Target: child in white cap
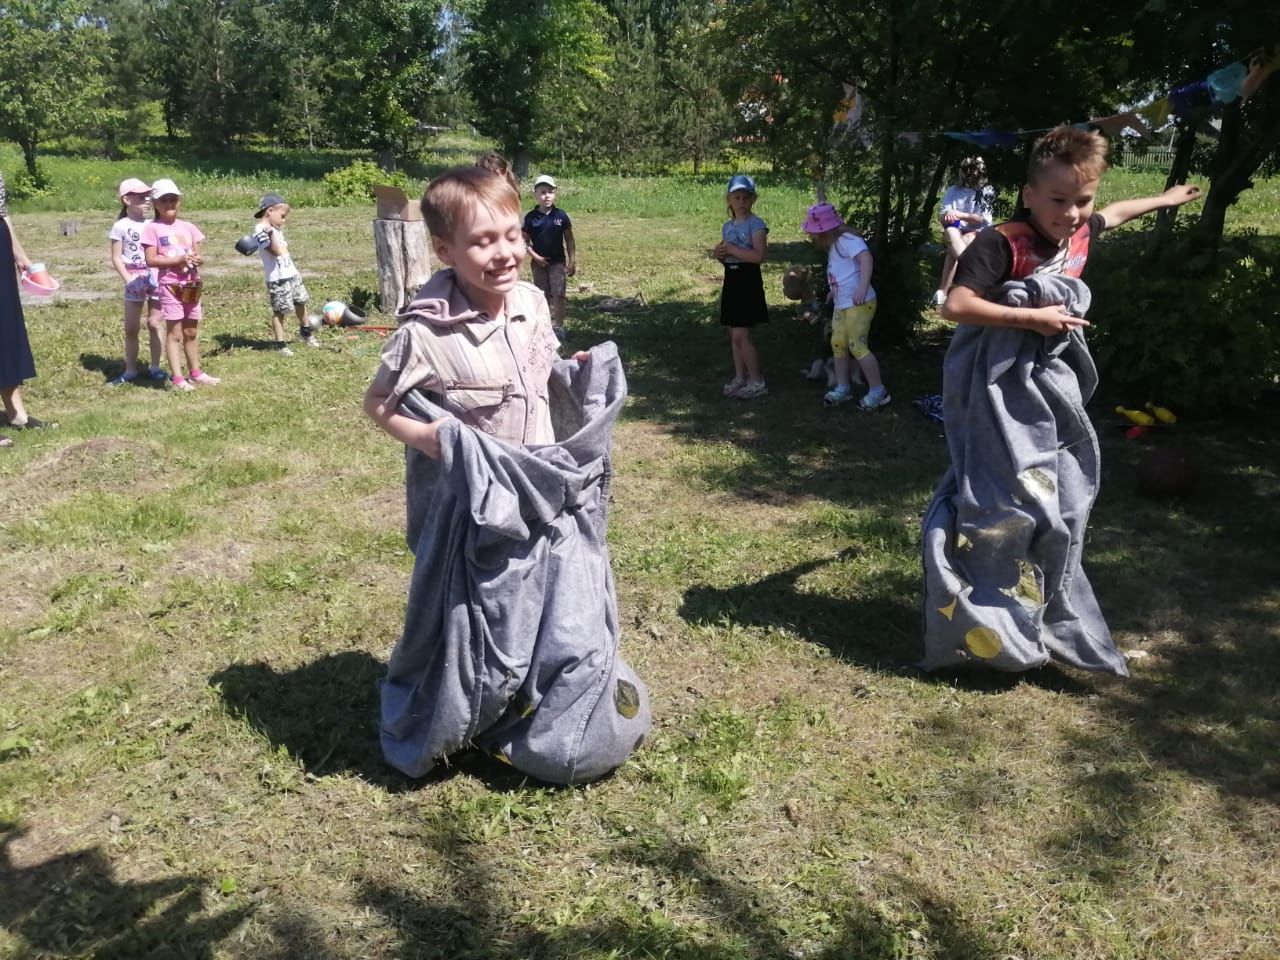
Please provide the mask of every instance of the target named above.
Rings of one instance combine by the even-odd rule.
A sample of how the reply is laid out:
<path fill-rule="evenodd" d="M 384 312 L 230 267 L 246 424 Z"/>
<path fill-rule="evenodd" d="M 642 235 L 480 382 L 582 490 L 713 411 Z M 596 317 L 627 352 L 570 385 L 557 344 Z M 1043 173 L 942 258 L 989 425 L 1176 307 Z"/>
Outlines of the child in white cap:
<path fill-rule="evenodd" d="M 827 272 L 831 298 L 834 308 L 831 340 L 837 385 L 824 396 L 824 405 L 835 406 L 852 400 L 850 354 L 856 359 L 869 387 L 860 404 L 863 409 L 873 410 L 888 404 L 891 398 L 882 381 L 878 362 L 868 345 L 869 330 L 877 307 L 876 293 L 871 284 L 873 260 L 865 241 L 845 223 L 830 203 L 820 203 L 809 208 L 802 228 L 822 250 L 827 251 Z"/>
<path fill-rule="evenodd" d="M 570 217 L 556 205 L 559 185 L 553 177 L 543 174 L 535 180 L 533 189 L 537 205 L 526 214 L 523 223 L 523 231 L 529 251 L 533 281 L 547 298 L 555 331 L 560 340 L 564 338 L 564 321 L 567 303 L 566 278 L 576 274 L 576 246 Z"/>
<path fill-rule="evenodd" d="M 142 319 L 145 314 L 150 340 L 150 363 L 148 374 L 151 380 L 164 380 L 165 374 L 160 367 L 163 325 L 158 296 L 157 272 L 148 266 L 142 244 L 142 233 L 151 210 L 150 185 L 137 178 L 129 178 L 119 183 L 118 194 L 121 204 L 119 218 L 108 231 L 111 263 L 124 284 L 124 371 L 108 382 L 116 386 L 135 381 L 139 375 L 139 336 Z"/>

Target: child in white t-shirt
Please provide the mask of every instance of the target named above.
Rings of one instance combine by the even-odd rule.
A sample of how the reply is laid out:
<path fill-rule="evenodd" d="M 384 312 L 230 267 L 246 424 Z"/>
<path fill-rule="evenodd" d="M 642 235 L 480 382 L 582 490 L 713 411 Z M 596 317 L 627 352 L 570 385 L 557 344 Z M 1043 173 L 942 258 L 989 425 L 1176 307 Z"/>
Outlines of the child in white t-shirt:
<path fill-rule="evenodd" d="M 981 156 L 963 158 L 959 168 L 959 179 L 946 190 L 942 199 L 941 222 L 945 251 L 944 262 L 938 288 L 934 296 L 934 306 L 941 306 L 953 280 L 959 257 L 980 231 L 993 223 L 994 189 L 986 183 L 985 162 Z"/>
<path fill-rule="evenodd" d="M 141 240 L 151 208 L 150 185 L 136 178 L 129 178 L 120 183 L 118 190 L 121 207 L 119 218 L 108 231 L 111 261 L 124 286 L 124 371 L 108 382 L 114 387 L 135 381 L 139 375 L 139 334 L 144 316 L 149 330 L 150 362 L 148 374 L 151 380 L 162 381 L 166 377 L 160 366 L 164 325 L 160 310 L 157 272 L 148 266 Z"/>
<path fill-rule="evenodd" d="M 827 271 L 830 291 L 829 295 L 834 307 L 831 342 L 837 383 L 824 397 L 824 404 L 832 407 L 852 400 L 850 354 L 855 358 L 870 388 L 859 404 L 863 409 L 872 410 L 886 405 L 892 400 L 882 381 L 878 361 L 868 346 L 869 329 L 877 307 L 876 293 L 870 283 L 873 266 L 872 256 L 864 240 L 845 223 L 830 203 L 819 203 L 809 209 L 802 229 L 828 254 Z"/>
<path fill-rule="evenodd" d="M 254 235 L 263 265 L 268 295 L 272 312 L 271 328 L 278 352 L 292 357 L 292 350 L 287 346 L 284 329 L 284 318 L 291 309 L 299 322 L 301 340 L 311 345 L 317 345 L 306 321 L 306 305 L 309 300 L 309 295 L 291 255 L 282 229 L 291 209 L 279 193 L 268 193 L 262 199 L 255 216 L 258 221 Z"/>

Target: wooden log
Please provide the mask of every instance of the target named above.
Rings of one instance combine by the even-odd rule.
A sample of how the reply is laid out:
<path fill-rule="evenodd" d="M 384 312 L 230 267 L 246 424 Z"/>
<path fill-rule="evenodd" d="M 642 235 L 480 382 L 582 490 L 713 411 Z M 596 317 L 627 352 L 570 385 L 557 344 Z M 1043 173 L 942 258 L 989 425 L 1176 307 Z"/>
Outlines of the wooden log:
<path fill-rule="evenodd" d="M 374 221 L 374 239 L 382 313 L 394 315 L 400 313 L 431 273 L 431 258 L 425 221 L 378 219 Z"/>

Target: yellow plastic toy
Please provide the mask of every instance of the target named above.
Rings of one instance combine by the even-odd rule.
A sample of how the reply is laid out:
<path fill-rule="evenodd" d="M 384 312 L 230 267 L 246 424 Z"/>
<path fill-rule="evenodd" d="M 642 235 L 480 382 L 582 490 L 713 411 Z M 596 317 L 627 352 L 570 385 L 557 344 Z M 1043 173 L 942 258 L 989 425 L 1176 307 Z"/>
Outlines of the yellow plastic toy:
<path fill-rule="evenodd" d="M 1145 406 L 1147 410 L 1151 412 L 1157 420 L 1164 424 L 1171 424 L 1175 423 L 1177 419 L 1176 415 L 1166 408 L 1156 405 L 1149 401 Z"/>
<path fill-rule="evenodd" d="M 1153 425 L 1156 421 L 1154 417 L 1142 411 L 1126 409 L 1122 406 L 1117 406 L 1114 410 L 1135 425 L 1148 426 Z"/>

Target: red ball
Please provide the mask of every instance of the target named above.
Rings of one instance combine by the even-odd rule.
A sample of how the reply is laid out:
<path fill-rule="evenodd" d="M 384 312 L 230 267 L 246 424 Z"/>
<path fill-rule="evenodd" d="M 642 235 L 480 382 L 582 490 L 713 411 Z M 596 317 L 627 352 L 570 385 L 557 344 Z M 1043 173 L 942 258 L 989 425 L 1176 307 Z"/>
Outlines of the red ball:
<path fill-rule="evenodd" d="M 1197 488 L 1200 477 L 1199 466 L 1189 453 L 1184 449 L 1157 447 L 1144 452 L 1137 465 L 1138 490 L 1144 496 L 1155 499 L 1178 498 L 1191 496 Z"/>

